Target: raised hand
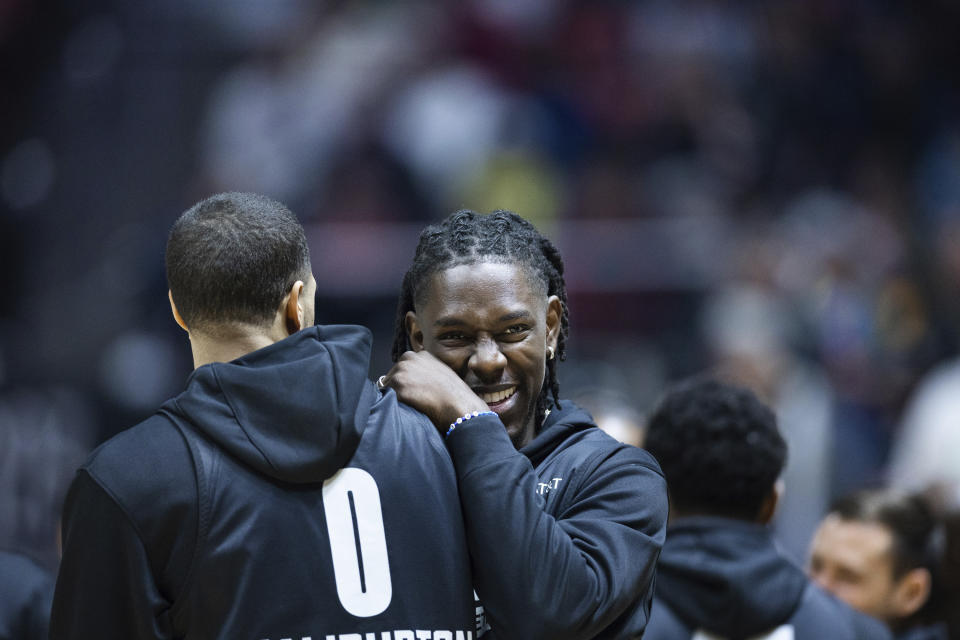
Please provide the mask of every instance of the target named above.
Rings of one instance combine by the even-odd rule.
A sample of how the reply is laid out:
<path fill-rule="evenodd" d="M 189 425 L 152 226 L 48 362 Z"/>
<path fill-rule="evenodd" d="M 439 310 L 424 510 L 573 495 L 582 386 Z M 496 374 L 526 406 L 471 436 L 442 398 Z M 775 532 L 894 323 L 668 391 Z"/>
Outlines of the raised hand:
<path fill-rule="evenodd" d="M 489 411 L 488 407 L 452 369 L 424 349 L 418 352 L 408 351 L 404 353 L 390 371 L 380 379 L 380 383 L 395 390 L 400 400 L 427 415 L 439 430 L 444 433 L 451 423 L 464 414 L 474 411 Z"/>

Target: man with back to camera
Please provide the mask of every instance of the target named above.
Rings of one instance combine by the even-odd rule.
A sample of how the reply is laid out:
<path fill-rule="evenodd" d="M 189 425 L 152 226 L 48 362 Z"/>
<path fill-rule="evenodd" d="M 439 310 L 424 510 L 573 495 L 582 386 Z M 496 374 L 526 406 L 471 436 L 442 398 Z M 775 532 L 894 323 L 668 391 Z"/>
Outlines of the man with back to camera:
<path fill-rule="evenodd" d="M 936 570 L 938 563 L 937 519 L 922 497 L 891 490 L 871 489 L 853 493 L 836 501 L 816 531 L 811 544 L 808 572 L 812 580 L 856 609 L 883 620 L 893 631 L 897 640 L 948 640 L 946 626 L 935 620 Z"/>
<path fill-rule="evenodd" d="M 601 431 L 587 412 L 560 396 L 557 369 L 565 356 L 569 325 L 563 260 L 554 244 L 521 216 L 503 209 L 486 215 L 464 209 L 423 230 L 411 265 L 404 278 L 396 319 L 393 355 L 396 365 L 380 380 L 397 391 L 400 398 L 430 416 L 444 438 L 455 464 L 479 599 L 485 610 L 483 638 L 534 640 L 628 639 L 642 637 L 650 613 L 656 561 L 663 543 L 667 517 L 666 483 L 655 460 L 646 451 L 620 443 Z"/>
<path fill-rule="evenodd" d="M 166 255 L 171 309 L 178 324 L 188 332 L 196 368 L 182 393 L 164 404 L 156 414 L 98 447 L 75 477 L 64 507 L 63 556 L 54 599 L 51 639 L 202 639 L 472 640 L 474 623 L 471 577 L 454 471 L 448 454 L 430 421 L 389 395 L 381 395 L 367 377 L 372 337 L 364 327 L 313 326 L 315 284 L 303 229 L 288 208 L 263 196 L 225 192 L 198 203 L 178 219 L 169 236 Z"/>
<path fill-rule="evenodd" d="M 786 461 L 787 449 L 772 412 L 748 390 L 707 379 L 695 379 L 673 387 L 661 400 L 649 420 L 645 446 L 658 459 L 667 479 L 671 513 L 666 542 L 658 566 L 658 578 L 651 619 L 643 640 L 885 640 L 891 636 L 881 623 L 857 612 L 813 584 L 804 573 L 777 550 L 768 523 L 774 512 L 779 492 L 777 481 Z"/>

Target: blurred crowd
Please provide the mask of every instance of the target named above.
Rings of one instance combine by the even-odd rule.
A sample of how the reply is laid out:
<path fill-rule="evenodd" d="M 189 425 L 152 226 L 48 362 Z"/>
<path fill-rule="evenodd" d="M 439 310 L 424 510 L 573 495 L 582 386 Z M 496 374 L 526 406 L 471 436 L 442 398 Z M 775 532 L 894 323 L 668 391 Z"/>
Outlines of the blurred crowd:
<path fill-rule="evenodd" d="M 690 1 L 469 0 L 464 2 L 158 1 L 143 2 L 12 0 L 0 4 L 0 262 L 4 273 L 0 306 L 0 475 L 0 546 L 38 539 L 31 551 L 51 569 L 57 563 L 54 537 L 33 532 L 38 517 L 55 531 L 56 506 L 22 519 L 38 488 L 13 472 L 49 483 L 42 498 L 57 506 L 77 456 L 145 415 L 180 388 L 190 369 L 190 352 L 167 310 L 162 248 L 171 222 L 187 205 L 215 191 L 261 192 L 287 203 L 308 227 L 318 285 L 318 321 L 362 323 L 374 328 L 378 373 L 386 370 L 396 295 L 420 227 L 458 208 L 515 210 L 554 239 L 565 257 L 571 310 L 571 356 L 560 370 L 561 385 L 628 438 L 642 438 L 643 416 L 668 382 L 709 369 L 752 387 L 775 407 L 791 450 L 777 535 L 798 561 L 832 498 L 880 482 L 931 493 L 946 506 L 960 499 L 960 329 L 960 6 L 947 0 L 913 2 L 796 0 Z"/>

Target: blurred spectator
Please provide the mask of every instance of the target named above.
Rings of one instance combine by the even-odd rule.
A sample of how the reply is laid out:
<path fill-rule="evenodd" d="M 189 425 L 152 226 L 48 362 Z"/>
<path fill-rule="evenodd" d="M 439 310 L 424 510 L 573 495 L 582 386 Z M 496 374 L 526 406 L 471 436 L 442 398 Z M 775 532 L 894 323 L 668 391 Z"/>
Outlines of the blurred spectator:
<path fill-rule="evenodd" d="M 786 487 L 773 522 L 778 539 L 795 562 L 801 563 L 811 535 L 829 503 L 832 479 L 834 432 L 834 396 L 827 379 L 818 367 L 801 359 L 794 350 L 796 327 L 788 305 L 782 294 L 756 284 L 740 283 L 719 290 L 706 300 L 703 316 L 703 329 L 718 373 L 721 377 L 753 389 L 775 410 L 781 430 L 791 452 L 783 472 Z"/>
<path fill-rule="evenodd" d="M 775 414 L 749 390 L 706 379 L 694 379 L 670 389 L 649 419 L 646 447 L 659 461 L 667 479 L 671 512 L 667 538 L 658 567 L 657 590 L 646 638 L 650 640 L 683 640 L 687 638 L 795 638 L 799 640 L 844 639 L 877 640 L 888 636 L 880 623 L 850 609 L 813 585 L 800 568 L 780 552 L 767 525 L 774 513 L 781 490 L 778 479 L 787 457 L 787 445 L 778 430 Z"/>
<path fill-rule="evenodd" d="M 944 549 L 943 529 L 929 505 L 919 496 L 884 490 L 865 490 L 844 497 L 835 502 L 815 534 L 810 547 L 809 574 L 818 584 L 855 608 L 884 621 L 895 632 L 897 640 L 948 640 L 947 629 L 938 609 L 943 596 L 939 570 Z"/>
<path fill-rule="evenodd" d="M 83 396 L 70 390 L 53 388 L 31 390 L 21 388 L 0 395 L 0 548 L 22 552 L 33 558 L 46 570 L 55 570 L 59 560 L 59 522 L 64 497 L 69 484 L 92 444 L 95 433 L 91 408 Z"/>
<path fill-rule="evenodd" d="M 960 498 L 960 360 L 952 360 L 938 366 L 921 380 L 905 410 L 891 457 L 889 474 L 890 484 L 904 490 L 917 491 L 937 487 L 954 495 L 955 500 Z"/>
<path fill-rule="evenodd" d="M 894 486 L 911 491 L 935 487 L 953 494 L 951 500 L 955 505 L 960 499 L 960 359 L 954 357 L 940 362 L 921 378 L 912 392 L 902 416 L 891 454 L 889 480 Z M 957 178 L 960 173 L 960 126 L 947 128 L 936 137 L 924 154 L 918 173 L 919 199 L 927 215 L 923 229 L 931 250 L 926 266 L 930 269 L 933 287 L 932 304 L 937 308 L 949 342 L 956 346 L 960 341 L 960 305 L 957 298 L 960 293 L 960 189 Z"/>
<path fill-rule="evenodd" d="M 0 550 L 0 640 L 47 640 L 54 583 L 53 576 L 26 556 L 8 551 Z"/>
<path fill-rule="evenodd" d="M 54 583 L 53 576 L 59 560 L 59 523 L 63 500 L 69 483 L 92 443 L 93 427 L 90 407 L 83 397 L 72 391 L 54 388 L 36 389 L 20 388 L 0 395 L 0 640 L 46 640 Z"/>

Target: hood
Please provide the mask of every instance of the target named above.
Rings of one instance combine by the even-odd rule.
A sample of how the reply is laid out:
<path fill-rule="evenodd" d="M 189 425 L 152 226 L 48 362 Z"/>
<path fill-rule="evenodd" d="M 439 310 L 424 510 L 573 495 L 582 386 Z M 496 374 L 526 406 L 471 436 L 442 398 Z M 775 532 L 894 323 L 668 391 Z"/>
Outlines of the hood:
<path fill-rule="evenodd" d="M 539 431 L 532 441 L 520 449 L 520 452 L 527 456 L 535 466 L 556 449 L 559 444 L 565 441 L 574 433 L 595 427 L 596 425 L 591 415 L 585 410 L 569 401 L 562 400 L 559 408 L 554 407 L 547 416 Z"/>
<path fill-rule="evenodd" d="M 758 524 L 720 518 L 691 518 L 679 521 L 669 528 L 658 566 L 656 596 L 666 602 L 681 619 L 692 627 L 730 638 L 750 637 L 787 622 L 797 608 L 808 582 L 803 572 L 778 552 L 768 529 Z"/>
<path fill-rule="evenodd" d="M 361 326 L 313 326 L 286 339 L 227 363 L 212 363 L 196 369 L 190 376 L 186 390 L 165 406 L 167 411 L 186 420 L 232 456 L 265 475 L 290 483 L 320 483 L 346 464 L 353 455 L 378 393 L 367 377 L 372 340 L 370 332 Z"/>

